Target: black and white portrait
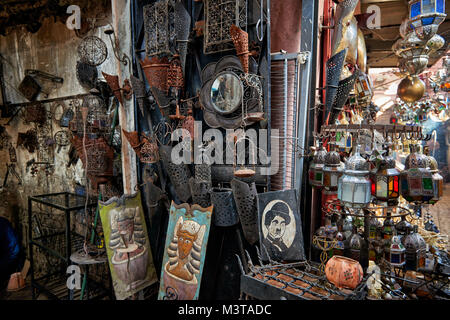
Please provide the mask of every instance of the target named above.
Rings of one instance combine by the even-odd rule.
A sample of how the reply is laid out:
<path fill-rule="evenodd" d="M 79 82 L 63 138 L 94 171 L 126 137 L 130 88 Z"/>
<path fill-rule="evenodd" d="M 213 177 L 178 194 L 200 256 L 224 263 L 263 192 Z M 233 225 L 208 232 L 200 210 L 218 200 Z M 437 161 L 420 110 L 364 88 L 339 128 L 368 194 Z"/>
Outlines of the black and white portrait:
<path fill-rule="evenodd" d="M 304 256 L 300 217 L 296 211 L 297 205 L 297 198 L 294 190 L 287 190 L 285 191 L 280 191 L 258 194 L 258 205 L 260 221 L 260 238 L 262 257 L 266 260 L 266 250 L 270 258 L 277 261 L 288 260 L 301 260 Z"/>

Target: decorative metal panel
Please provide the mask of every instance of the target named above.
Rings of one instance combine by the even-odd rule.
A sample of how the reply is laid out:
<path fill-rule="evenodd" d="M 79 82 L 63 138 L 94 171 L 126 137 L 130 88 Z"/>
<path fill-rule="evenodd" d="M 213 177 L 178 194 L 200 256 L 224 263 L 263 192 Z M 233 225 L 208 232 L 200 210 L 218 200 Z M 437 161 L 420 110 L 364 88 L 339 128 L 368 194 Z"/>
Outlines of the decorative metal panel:
<path fill-rule="evenodd" d="M 174 10 L 173 1 L 167 0 L 162 0 L 143 7 L 144 17 L 144 26 L 145 34 L 146 52 L 147 56 L 152 56 L 165 53 L 171 54 L 171 48 L 175 39 L 176 32 L 174 24 Z"/>
<path fill-rule="evenodd" d="M 235 48 L 230 33 L 230 26 L 235 25 L 246 31 L 247 23 L 247 0 L 205 0 L 205 18 L 204 53 L 207 54 L 231 50 Z"/>

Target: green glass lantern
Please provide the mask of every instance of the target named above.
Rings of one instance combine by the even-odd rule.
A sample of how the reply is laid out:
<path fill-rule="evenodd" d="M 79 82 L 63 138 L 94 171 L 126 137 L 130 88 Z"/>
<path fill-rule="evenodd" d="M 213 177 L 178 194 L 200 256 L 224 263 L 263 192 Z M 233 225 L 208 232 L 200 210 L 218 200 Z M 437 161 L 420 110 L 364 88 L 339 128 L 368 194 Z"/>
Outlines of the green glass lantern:
<path fill-rule="evenodd" d="M 442 197 L 443 195 L 444 181 L 442 175 L 440 175 L 437 162 L 435 158 L 430 155 L 429 156 L 429 152 L 428 147 L 425 152 L 426 157 L 427 156 L 428 160 L 429 168 L 432 175 L 433 191 L 433 197 L 427 202 L 430 204 L 434 204 L 439 201 Z"/>
<path fill-rule="evenodd" d="M 309 170 L 309 180 L 310 184 L 314 187 L 319 188 L 323 187 L 324 173 L 323 171 L 325 163 L 325 157 L 327 153 L 327 152 L 323 146 L 320 146 L 314 153 L 313 160 L 310 165 Z"/>
<path fill-rule="evenodd" d="M 400 174 L 401 188 L 401 194 L 408 202 L 421 203 L 425 203 L 433 198 L 433 183 L 431 171 L 428 166 L 428 158 L 420 152 L 420 147 L 416 144 L 410 144 L 410 152 L 405 161 L 405 170 Z"/>

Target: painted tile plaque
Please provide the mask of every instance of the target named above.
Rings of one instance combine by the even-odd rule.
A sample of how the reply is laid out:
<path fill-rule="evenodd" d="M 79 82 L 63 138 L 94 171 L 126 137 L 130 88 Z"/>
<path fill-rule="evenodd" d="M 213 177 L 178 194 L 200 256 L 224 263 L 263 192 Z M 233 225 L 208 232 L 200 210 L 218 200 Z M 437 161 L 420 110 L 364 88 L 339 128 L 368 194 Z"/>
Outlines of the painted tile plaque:
<path fill-rule="evenodd" d="M 114 197 L 105 202 L 99 202 L 100 213 L 103 229 L 110 270 L 114 289 L 117 300 L 122 300 L 153 284 L 157 281 L 157 275 L 154 265 L 143 212 L 140 193 L 130 195 L 125 195 L 120 198 Z"/>
<path fill-rule="evenodd" d="M 213 207 L 204 208 L 195 204 L 191 206 L 185 203 L 178 205 L 172 201 L 170 212 L 168 227 L 161 273 L 160 288 L 158 298 L 160 300 L 197 300 L 199 293 L 210 227 Z"/>

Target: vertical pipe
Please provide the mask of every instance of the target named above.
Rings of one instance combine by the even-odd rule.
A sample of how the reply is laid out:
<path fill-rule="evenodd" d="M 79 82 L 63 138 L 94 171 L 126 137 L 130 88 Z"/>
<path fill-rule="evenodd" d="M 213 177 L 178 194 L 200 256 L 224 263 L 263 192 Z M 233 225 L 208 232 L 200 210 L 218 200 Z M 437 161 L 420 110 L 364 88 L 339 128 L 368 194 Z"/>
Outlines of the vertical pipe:
<path fill-rule="evenodd" d="M 28 198 L 28 238 L 29 252 L 30 268 L 31 278 L 31 282 L 32 300 L 36 299 L 35 295 L 34 284 L 34 268 L 33 249 L 33 245 L 32 240 L 33 242 L 32 235 L 32 201 L 30 195 Z"/>
<path fill-rule="evenodd" d="M 286 188 L 286 172 L 285 172 L 287 164 L 287 150 L 286 146 L 287 132 L 287 128 L 288 106 L 288 62 L 286 58 L 283 61 L 284 72 L 283 87 L 284 93 L 283 110 L 284 108 L 283 117 L 283 139 L 282 137 L 283 145 L 283 165 L 282 170 L 284 171 L 282 175 L 282 186 L 281 190 Z"/>

